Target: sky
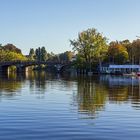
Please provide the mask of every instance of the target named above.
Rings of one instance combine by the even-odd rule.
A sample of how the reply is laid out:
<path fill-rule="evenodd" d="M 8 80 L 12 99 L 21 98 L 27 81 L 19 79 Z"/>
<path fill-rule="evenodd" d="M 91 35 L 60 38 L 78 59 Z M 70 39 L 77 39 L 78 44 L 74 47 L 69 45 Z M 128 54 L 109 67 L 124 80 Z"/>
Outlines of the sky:
<path fill-rule="evenodd" d="M 89 28 L 95 28 L 105 36 L 111 41 L 116 40 L 122 40 L 127 39 L 132 40 L 136 39 L 136 36 L 140 36 L 140 0 L 0 0 L 0 44 L 4 44 L 11 43 L 15 45 L 22 50 L 23 54 L 28 54 L 30 49 L 31 48 L 35 48 L 45 46 L 48 52 L 60 53 L 72 49 L 69 42 L 70 39 L 76 39 L 79 32 L 81 32 Z"/>

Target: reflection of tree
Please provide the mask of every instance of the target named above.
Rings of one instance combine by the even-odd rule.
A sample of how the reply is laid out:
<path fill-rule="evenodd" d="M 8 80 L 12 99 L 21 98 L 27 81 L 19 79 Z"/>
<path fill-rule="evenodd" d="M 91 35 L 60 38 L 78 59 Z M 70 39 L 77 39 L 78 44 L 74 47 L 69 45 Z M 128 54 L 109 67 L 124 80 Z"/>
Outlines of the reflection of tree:
<path fill-rule="evenodd" d="M 124 77 L 120 76 L 122 77 L 116 76 L 100 76 L 103 78 L 100 78 L 102 82 L 107 83 L 108 89 L 109 93 L 108 91 L 109 101 L 112 103 L 118 103 L 131 102 L 132 104 L 132 106 L 139 107 L 140 101 L 140 79 L 129 77 Z"/>
<path fill-rule="evenodd" d="M 47 73 L 44 71 L 36 72 L 32 71 L 28 73 L 27 73 L 26 78 L 28 81 L 29 79 L 30 89 L 38 88 L 36 89 L 41 89 L 43 92 L 44 94 L 46 87 Z M 42 93 L 41 91 L 40 93 Z"/>
<path fill-rule="evenodd" d="M 104 108 L 105 103 L 109 100 L 109 103 L 119 103 L 117 104 L 129 102 L 133 105 L 132 106 L 138 109 L 138 106 L 140 109 L 140 83 L 139 85 L 137 79 L 133 79 L 136 81 L 134 82 L 133 80 L 131 84 L 131 79 L 120 77 L 124 79 L 122 80 L 121 78 L 121 82 L 117 82 L 119 81 L 118 77 L 113 77 L 117 79 L 112 81 L 112 77 L 110 77 L 110 76 L 106 78 L 106 76 L 96 76 L 92 78 L 85 77 L 87 78 L 81 77 L 78 78 L 78 83 L 76 99 L 78 106 L 79 111 L 84 111 L 91 115 L 95 115 L 96 113 Z M 111 83 L 110 81 L 111 79 Z"/>
<path fill-rule="evenodd" d="M 41 91 L 39 92 L 35 92 L 38 94 L 42 93 L 44 94 L 47 88 L 47 86 L 49 86 L 53 84 L 54 84 L 55 87 L 56 83 L 57 82 L 58 82 L 58 77 L 55 75 L 48 73 L 44 71 L 32 71 L 28 73 L 27 72 L 26 79 L 29 80 L 30 88 L 32 90 L 36 89 L 36 91 Z M 57 78 L 57 81 L 56 80 Z"/>
<path fill-rule="evenodd" d="M 108 94 L 109 92 L 109 101 L 113 102 L 120 103 L 124 101 L 127 101 L 128 99 L 128 87 L 114 87 L 116 86 L 112 87 L 107 90 L 109 90 Z"/>
<path fill-rule="evenodd" d="M 131 90 L 130 95 L 131 96 L 132 107 L 134 107 L 135 109 L 140 109 L 140 81 L 139 81 L 139 86 L 135 86 L 133 87 L 133 90 Z M 139 79 L 140 80 L 140 79 Z M 132 92 L 133 91 L 133 92 Z"/>
<path fill-rule="evenodd" d="M 8 75 L 4 75 L 0 77 L 0 96 L 9 96 L 7 97 L 15 95 L 16 91 L 20 90 L 22 85 L 21 80 L 16 77 L 18 76 L 14 73 L 9 73 Z"/>
<path fill-rule="evenodd" d="M 102 110 L 105 104 L 106 99 L 107 95 L 107 91 L 105 87 L 103 86 L 105 85 L 101 85 L 95 82 L 97 81 L 89 78 L 80 77 L 79 79 L 78 77 L 78 91 L 77 95 L 78 105 L 80 111 L 86 111 L 90 114 L 95 114 L 97 110 L 98 111 Z"/>

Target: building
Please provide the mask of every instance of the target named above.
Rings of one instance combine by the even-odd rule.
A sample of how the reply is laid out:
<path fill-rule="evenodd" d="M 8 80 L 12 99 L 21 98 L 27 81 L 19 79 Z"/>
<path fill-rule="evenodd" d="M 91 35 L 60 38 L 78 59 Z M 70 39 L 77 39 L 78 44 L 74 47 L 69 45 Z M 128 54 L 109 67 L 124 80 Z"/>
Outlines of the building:
<path fill-rule="evenodd" d="M 71 62 L 76 61 L 77 57 L 76 55 L 73 55 L 71 59 Z"/>
<path fill-rule="evenodd" d="M 122 73 L 129 73 L 136 72 L 140 72 L 140 65 L 104 65 L 100 67 L 100 73 L 105 73 L 114 74 L 119 73 L 117 74 Z"/>

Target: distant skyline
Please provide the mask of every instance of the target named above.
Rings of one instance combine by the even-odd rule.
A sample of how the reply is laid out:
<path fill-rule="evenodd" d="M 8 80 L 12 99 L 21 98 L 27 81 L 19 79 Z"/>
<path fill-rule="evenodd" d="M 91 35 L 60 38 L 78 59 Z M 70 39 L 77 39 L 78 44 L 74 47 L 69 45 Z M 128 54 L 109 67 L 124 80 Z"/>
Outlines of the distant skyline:
<path fill-rule="evenodd" d="M 28 54 L 30 48 L 35 48 L 45 46 L 48 52 L 60 53 L 67 50 L 71 50 L 69 39 L 73 39 L 77 38 L 78 33 L 89 28 L 95 28 L 105 36 L 111 41 L 116 40 L 122 40 L 127 39 L 132 40 L 136 39 L 136 36 L 140 36 L 140 0 L 0 0 L 0 17 L 1 21 L 0 26 L 0 43 L 4 45 L 4 44 L 11 43 L 15 45 L 21 49 L 24 54 Z"/>

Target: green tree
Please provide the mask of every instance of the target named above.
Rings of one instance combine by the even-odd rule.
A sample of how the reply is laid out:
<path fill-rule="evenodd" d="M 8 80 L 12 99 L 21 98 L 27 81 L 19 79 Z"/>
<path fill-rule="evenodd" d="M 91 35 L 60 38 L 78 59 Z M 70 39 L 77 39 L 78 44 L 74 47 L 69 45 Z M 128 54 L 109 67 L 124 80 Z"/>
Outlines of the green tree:
<path fill-rule="evenodd" d="M 29 54 L 29 58 L 30 60 L 34 60 L 35 58 L 35 52 L 33 48 L 31 48 Z"/>
<path fill-rule="evenodd" d="M 68 63 L 69 62 L 72 60 L 73 54 L 71 51 L 66 51 L 66 52 L 59 54 L 59 61 L 62 62 Z"/>
<path fill-rule="evenodd" d="M 78 39 L 74 40 L 70 40 L 71 45 L 72 45 L 74 50 L 78 53 L 79 56 L 83 58 L 83 62 L 87 64 L 89 67 L 89 64 L 93 63 L 97 63 L 100 64 L 103 60 L 106 55 L 108 47 L 107 44 L 107 38 L 105 37 L 95 29 L 93 28 L 82 32 L 78 35 Z"/>
<path fill-rule="evenodd" d="M 41 50 L 40 54 L 41 52 L 41 61 L 46 61 L 48 59 L 47 52 L 44 46 L 43 48 L 42 46 Z"/>
<path fill-rule="evenodd" d="M 0 44 L 0 48 L 1 50 L 3 46 L 1 45 L 3 44 Z"/>
<path fill-rule="evenodd" d="M 14 52 L 9 51 L 5 50 L 7 51 L 3 50 L 0 50 L 0 62 L 7 61 L 13 61 L 20 60 L 24 61 L 28 59 L 27 58 L 21 54 Z"/>
<path fill-rule="evenodd" d="M 14 45 L 13 44 L 9 44 L 2 46 L 4 45 L 0 44 L 0 62 L 7 61 L 12 61 L 21 60 L 24 61 L 28 59 L 21 53 L 21 50 Z"/>
<path fill-rule="evenodd" d="M 48 59 L 48 55 L 46 50 L 45 47 L 41 47 L 40 49 L 40 47 L 36 49 L 35 53 L 35 57 L 37 61 L 46 61 Z"/>
<path fill-rule="evenodd" d="M 41 54 L 40 47 L 36 49 L 35 52 L 35 57 L 37 61 L 41 61 Z"/>

